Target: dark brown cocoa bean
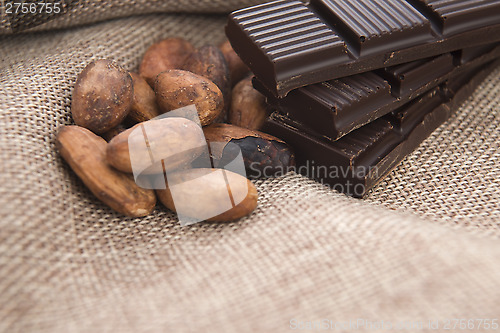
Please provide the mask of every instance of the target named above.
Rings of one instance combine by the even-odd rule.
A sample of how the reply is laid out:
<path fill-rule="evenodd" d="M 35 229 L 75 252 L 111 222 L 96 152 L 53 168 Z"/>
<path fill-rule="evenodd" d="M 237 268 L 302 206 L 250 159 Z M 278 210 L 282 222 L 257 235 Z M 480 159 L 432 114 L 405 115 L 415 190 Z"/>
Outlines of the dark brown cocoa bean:
<path fill-rule="evenodd" d="M 262 126 L 269 115 L 265 98 L 260 92 L 253 88 L 251 76 L 240 81 L 233 89 L 231 107 L 228 115 L 228 119 L 231 124 L 253 130 L 259 130 Z"/>
<path fill-rule="evenodd" d="M 135 73 L 130 73 L 133 80 L 134 93 L 133 97 L 133 101 L 130 110 L 126 120 L 133 124 L 150 120 L 160 115 L 160 111 L 156 101 L 156 97 L 155 93 L 148 83 L 139 75 Z"/>
<path fill-rule="evenodd" d="M 231 81 L 233 86 L 241 80 L 250 73 L 249 69 L 243 62 L 233 49 L 229 41 L 227 40 L 219 46 L 228 64 L 231 76 Z"/>
<path fill-rule="evenodd" d="M 187 41 L 181 38 L 166 38 L 151 45 L 146 51 L 141 62 L 139 70 L 139 74 L 153 87 L 157 75 L 162 72 L 171 69 L 180 69 L 186 58 L 189 54 L 196 49 Z"/>
<path fill-rule="evenodd" d="M 78 76 L 73 93 L 71 108 L 73 119 L 77 125 L 84 127 L 98 134 L 103 133 L 115 127 L 123 121 L 129 112 L 133 98 L 133 86 L 132 79 L 128 71 L 110 60 L 102 59 L 90 63 L 85 68 Z"/>
<path fill-rule="evenodd" d="M 229 67 L 223 54 L 219 48 L 211 45 L 207 45 L 200 48 L 188 56 L 183 66 L 183 69 L 204 77 L 216 84 L 223 94 L 224 100 L 224 114 L 220 116 L 218 120 L 225 120 L 227 112 L 229 109 L 231 101 L 231 83 Z"/>
<path fill-rule="evenodd" d="M 114 138 L 114 137 L 128 129 L 124 126 L 125 125 L 119 124 L 118 126 L 108 131 L 101 134 L 100 136 L 106 140 L 108 142 Z"/>

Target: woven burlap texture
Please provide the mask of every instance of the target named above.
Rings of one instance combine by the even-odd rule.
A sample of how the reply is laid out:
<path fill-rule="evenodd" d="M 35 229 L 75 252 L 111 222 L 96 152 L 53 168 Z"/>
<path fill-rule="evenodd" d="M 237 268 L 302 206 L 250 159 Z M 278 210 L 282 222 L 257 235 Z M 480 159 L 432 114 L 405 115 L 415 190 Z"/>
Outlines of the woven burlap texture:
<path fill-rule="evenodd" d="M 195 1 L 183 0 L 133 0 L 129 1 L 111 0 L 68 0 L 46 1 L 46 3 L 60 3 L 60 12 L 56 15 L 51 8 L 51 13 L 47 14 L 47 10 L 39 4 L 37 14 L 29 13 L 23 14 L 23 9 L 18 6 L 8 7 L 7 3 L 12 1 L 2 1 L 0 3 L 0 34 L 9 34 L 15 32 L 39 31 L 63 28 L 135 15 L 145 14 L 172 13 L 226 13 L 238 9 L 264 2 L 263 0 L 199 0 Z M 23 1 L 15 1 L 19 4 Z"/>
<path fill-rule="evenodd" d="M 452 119 L 442 126 L 363 200 L 349 198 L 301 176 L 291 174 L 281 178 L 255 182 L 259 191 L 259 206 L 251 216 L 228 224 L 205 223 L 181 228 L 174 214 L 159 206 L 150 217 L 137 219 L 125 218 L 98 202 L 55 152 L 54 139 L 59 127 L 72 123 L 69 105 L 76 75 L 93 59 L 111 58 L 134 71 L 144 51 L 154 41 L 167 36 L 183 36 L 198 45 L 223 41 L 224 16 L 173 15 L 162 14 L 119 19 L 78 28 L 0 37 L 0 332 L 278 332 L 290 330 L 290 320 L 305 321 L 328 319 L 337 322 L 360 319 L 388 322 L 442 320 L 457 318 L 495 318 L 500 312 L 500 165 L 499 139 L 500 71 L 496 69 Z"/>

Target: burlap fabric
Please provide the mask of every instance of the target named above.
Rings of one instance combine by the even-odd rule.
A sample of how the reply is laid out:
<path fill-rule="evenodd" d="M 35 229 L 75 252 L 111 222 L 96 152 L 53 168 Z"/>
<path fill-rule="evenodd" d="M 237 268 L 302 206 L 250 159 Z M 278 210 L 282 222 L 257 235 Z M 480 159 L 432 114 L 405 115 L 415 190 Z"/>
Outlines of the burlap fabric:
<path fill-rule="evenodd" d="M 137 219 L 125 218 L 98 202 L 58 156 L 53 142 L 59 127 L 71 123 L 70 100 L 76 75 L 92 59 L 111 58 L 133 71 L 148 45 L 165 36 L 183 36 L 199 45 L 223 41 L 224 15 L 155 14 L 116 19 L 139 12 L 148 1 L 136 1 L 128 7 L 116 1 L 106 2 L 81 2 L 69 16 L 28 28 L 21 34 L 9 30 L 6 17 L 1 18 L 5 34 L 0 41 L 0 332 L 278 332 L 290 330 L 290 323 L 327 319 L 338 322 L 361 319 L 375 323 L 408 321 L 416 331 L 429 331 L 427 320 L 440 320 L 439 330 L 444 330 L 444 319 L 492 319 L 500 316 L 500 130 L 500 70 L 495 70 L 451 120 L 441 127 L 363 200 L 351 199 L 294 173 L 277 179 L 256 182 L 260 195 L 258 208 L 250 217 L 228 224 L 202 224 L 182 228 L 173 214 L 160 207 L 149 217 Z M 168 11 L 169 6 L 196 11 L 224 11 L 250 3 L 242 1 L 185 1 L 150 4 L 146 11 Z M 369 326 L 355 331 L 374 331 Z"/>

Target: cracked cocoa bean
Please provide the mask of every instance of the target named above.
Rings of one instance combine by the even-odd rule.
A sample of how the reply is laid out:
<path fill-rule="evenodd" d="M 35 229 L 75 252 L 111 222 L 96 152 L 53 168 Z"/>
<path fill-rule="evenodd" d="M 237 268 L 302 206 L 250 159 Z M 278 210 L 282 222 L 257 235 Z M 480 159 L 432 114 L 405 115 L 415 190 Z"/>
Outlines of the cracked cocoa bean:
<path fill-rule="evenodd" d="M 210 155 L 215 167 L 222 167 L 230 163 L 241 153 L 244 160 L 247 176 L 251 178 L 261 178 L 276 177 L 285 174 L 293 169 L 295 165 L 295 157 L 290 147 L 282 140 L 268 134 L 227 124 L 213 124 L 203 129 L 206 140 L 210 147 Z"/>

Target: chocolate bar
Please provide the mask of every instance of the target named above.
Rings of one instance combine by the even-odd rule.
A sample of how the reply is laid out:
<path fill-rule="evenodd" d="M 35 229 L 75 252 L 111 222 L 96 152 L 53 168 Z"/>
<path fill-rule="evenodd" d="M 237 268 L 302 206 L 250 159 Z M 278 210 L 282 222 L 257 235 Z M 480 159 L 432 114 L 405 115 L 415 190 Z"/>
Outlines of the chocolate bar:
<path fill-rule="evenodd" d="M 315 132 L 330 139 L 335 140 L 360 127 L 392 111 L 446 80 L 450 77 L 459 75 L 473 68 L 497 58 L 500 54 L 500 44 L 489 45 L 461 50 L 452 54 L 448 53 L 435 57 L 394 66 L 379 70 L 328 81 L 299 88 L 291 92 L 285 98 L 277 99 L 267 94 L 267 101 L 281 112 Z M 254 85 L 258 90 L 263 91 L 263 87 L 259 86 L 259 81 L 254 81 Z"/>
<path fill-rule="evenodd" d="M 253 72 L 259 81 L 276 97 L 283 97 L 291 90 L 312 84 L 426 58 L 469 47 L 492 43 L 500 40 L 500 1 L 495 0 L 310 0 L 307 4 L 294 0 L 279 0 L 232 12 L 225 30 L 233 48 Z"/>
<path fill-rule="evenodd" d="M 500 61 L 496 61 L 491 64 L 485 65 L 480 69 L 473 70 L 435 88 L 398 109 L 352 132 L 336 141 L 318 138 L 298 129 L 294 121 L 275 111 L 266 122 L 263 130 L 284 140 L 295 149 L 297 165 L 297 172 L 329 185 L 334 189 L 356 197 L 362 197 L 410 153 L 439 126 L 447 120 L 465 98 L 471 95 L 474 90 L 495 67 L 499 65 Z"/>

